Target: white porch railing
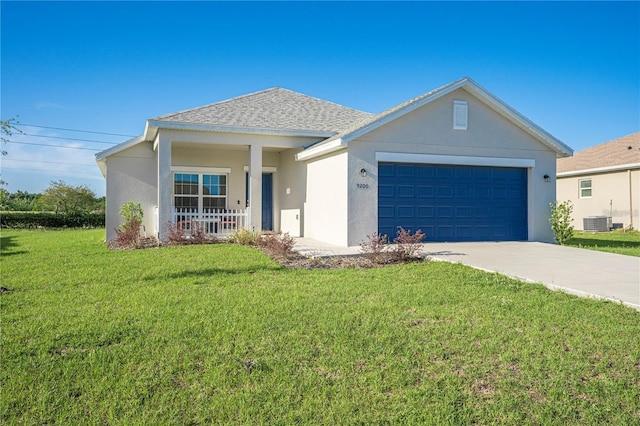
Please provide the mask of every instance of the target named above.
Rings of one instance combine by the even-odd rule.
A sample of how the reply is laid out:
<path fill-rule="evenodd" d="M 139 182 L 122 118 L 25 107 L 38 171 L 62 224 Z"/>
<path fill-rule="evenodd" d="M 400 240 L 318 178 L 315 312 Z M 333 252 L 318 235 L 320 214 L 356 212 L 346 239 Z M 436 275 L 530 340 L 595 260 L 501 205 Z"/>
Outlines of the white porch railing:
<path fill-rule="evenodd" d="M 181 208 L 173 208 L 171 222 L 188 237 L 199 232 L 211 236 L 220 237 L 229 236 L 239 229 L 249 228 L 249 207 L 245 210 L 209 209 L 204 209 L 201 213 L 197 209 Z"/>

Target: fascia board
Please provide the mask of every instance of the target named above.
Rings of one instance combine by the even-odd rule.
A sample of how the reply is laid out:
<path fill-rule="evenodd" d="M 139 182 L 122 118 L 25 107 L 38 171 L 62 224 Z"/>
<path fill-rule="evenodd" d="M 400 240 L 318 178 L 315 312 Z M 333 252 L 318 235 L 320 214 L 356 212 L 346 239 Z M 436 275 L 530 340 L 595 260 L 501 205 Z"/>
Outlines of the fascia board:
<path fill-rule="evenodd" d="M 323 155 L 336 151 L 343 148 L 347 144 L 340 137 L 328 143 L 313 147 L 311 147 L 295 155 L 295 161 L 302 161 L 307 160 Z"/>
<path fill-rule="evenodd" d="M 407 105 L 383 117 L 368 124 L 363 127 L 342 137 L 346 144 L 347 143 L 364 135 L 398 118 L 419 108 L 444 96 L 460 88 L 464 84 L 464 80 L 460 82 L 447 86 L 413 103 Z"/>
<path fill-rule="evenodd" d="M 556 151 L 558 157 L 572 156 L 574 150 L 550 134 L 523 115 L 508 105 L 473 81 L 469 80 L 465 84 L 465 88 L 473 94 L 487 103 L 491 105 L 500 113 L 515 123 L 532 133 Z"/>
<path fill-rule="evenodd" d="M 105 158 L 101 158 L 96 160 L 98 166 L 104 178 L 105 177 L 106 179 L 106 172 L 107 174 L 106 165 L 106 160 Z"/>
<path fill-rule="evenodd" d="M 620 165 L 610 166 L 595 168 L 579 170 L 570 171 L 557 173 L 556 177 L 567 177 L 584 175 L 593 174 L 597 174 L 610 172 L 621 171 L 627 170 L 640 169 L 640 163 L 629 163 Z"/>
<path fill-rule="evenodd" d="M 95 154 L 96 160 L 97 161 L 101 160 L 107 157 L 122 151 L 135 145 L 145 140 L 145 135 L 142 135 L 135 138 L 126 141 Z"/>
<path fill-rule="evenodd" d="M 234 133 L 245 134 L 252 134 L 282 136 L 322 137 L 325 138 L 335 135 L 335 132 L 310 131 L 302 130 L 267 129 L 260 128 L 238 127 L 194 124 L 192 123 L 170 122 L 152 120 L 148 120 L 148 126 L 154 128 L 161 129 L 182 130 L 186 130 L 208 132 Z"/>

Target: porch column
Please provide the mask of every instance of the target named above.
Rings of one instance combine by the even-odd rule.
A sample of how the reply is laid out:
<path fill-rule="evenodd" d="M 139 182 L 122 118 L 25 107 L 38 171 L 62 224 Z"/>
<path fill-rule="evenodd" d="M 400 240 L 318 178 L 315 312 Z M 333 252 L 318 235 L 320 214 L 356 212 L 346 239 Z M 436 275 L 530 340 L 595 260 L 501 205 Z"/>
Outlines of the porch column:
<path fill-rule="evenodd" d="M 158 225 L 159 223 L 158 237 L 160 241 L 166 241 L 168 237 L 168 231 L 167 224 L 171 221 L 172 215 L 172 190 L 171 167 L 171 140 L 164 136 L 160 133 L 157 138 L 158 180 L 158 196 L 157 200 L 158 204 Z"/>
<path fill-rule="evenodd" d="M 262 146 L 257 144 L 249 145 L 249 168 L 248 172 L 249 186 L 250 225 L 253 231 L 261 232 L 262 228 Z"/>

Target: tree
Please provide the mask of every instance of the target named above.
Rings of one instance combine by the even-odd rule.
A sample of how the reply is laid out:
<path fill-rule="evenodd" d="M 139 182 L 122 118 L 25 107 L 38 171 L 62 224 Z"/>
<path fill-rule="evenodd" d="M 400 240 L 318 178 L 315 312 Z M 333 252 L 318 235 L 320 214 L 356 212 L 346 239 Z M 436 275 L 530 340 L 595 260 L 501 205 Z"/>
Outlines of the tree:
<path fill-rule="evenodd" d="M 17 132 L 21 134 L 23 133 L 21 130 L 15 127 L 15 124 L 18 124 L 17 117 L 6 120 L 0 120 L 0 124 L 1 130 L 0 140 L 4 143 L 9 142 L 8 137 L 12 136 L 13 132 Z M 8 153 L 4 150 L 1 150 L 1 155 L 5 155 Z"/>
<path fill-rule="evenodd" d="M 63 180 L 49 182 L 50 186 L 45 190 L 39 200 L 42 205 L 50 210 L 63 214 L 86 213 L 91 212 L 94 208 L 96 204 L 96 196 L 94 192 L 85 185 L 80 185 L 74 186 L 66 184 Z"/>
<path fill-rule="evenodd" d="M 15 127 L 18 122 L 16 117 L 5 120 L 0 120 L 0 140 L 3 144 L 8 142 L 7 136 L 8 137 L 12 136 L 13 132 L 17 132 L 23 134 L 21 130 Z M 0 155 L 7 155 L 7 151 L 0 148 Z M 7 185 L 7 182 L 1 179 L 0 180 L 0 186 Z"/>
<path fill-rule="evenodd" d="M 573 210 L 573 206 L 570 200 L 559 203 L 558 201 L 550 204 L 551 210 L 551 215 L 549 220 L 554 233 L 556 242 L 561 245 L 564 245 L 568 240 L 572 238 L 574 227 L 570 224 L 573 220 L 571 216 Z"/>

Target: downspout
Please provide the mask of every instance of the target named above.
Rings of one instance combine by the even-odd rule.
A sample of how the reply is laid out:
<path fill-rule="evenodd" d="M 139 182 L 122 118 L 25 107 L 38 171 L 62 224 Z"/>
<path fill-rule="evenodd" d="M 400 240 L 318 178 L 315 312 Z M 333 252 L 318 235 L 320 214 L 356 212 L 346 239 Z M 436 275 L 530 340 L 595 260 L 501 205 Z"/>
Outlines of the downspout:
<path fill-rule="evenodd" d="M 632 182 L 632 178 L 631 169 L 629 169 L 628 172 L 629 195 L 629 202 L 630 222 L 630 228 L 633 229 L 633 199 Z"/>

